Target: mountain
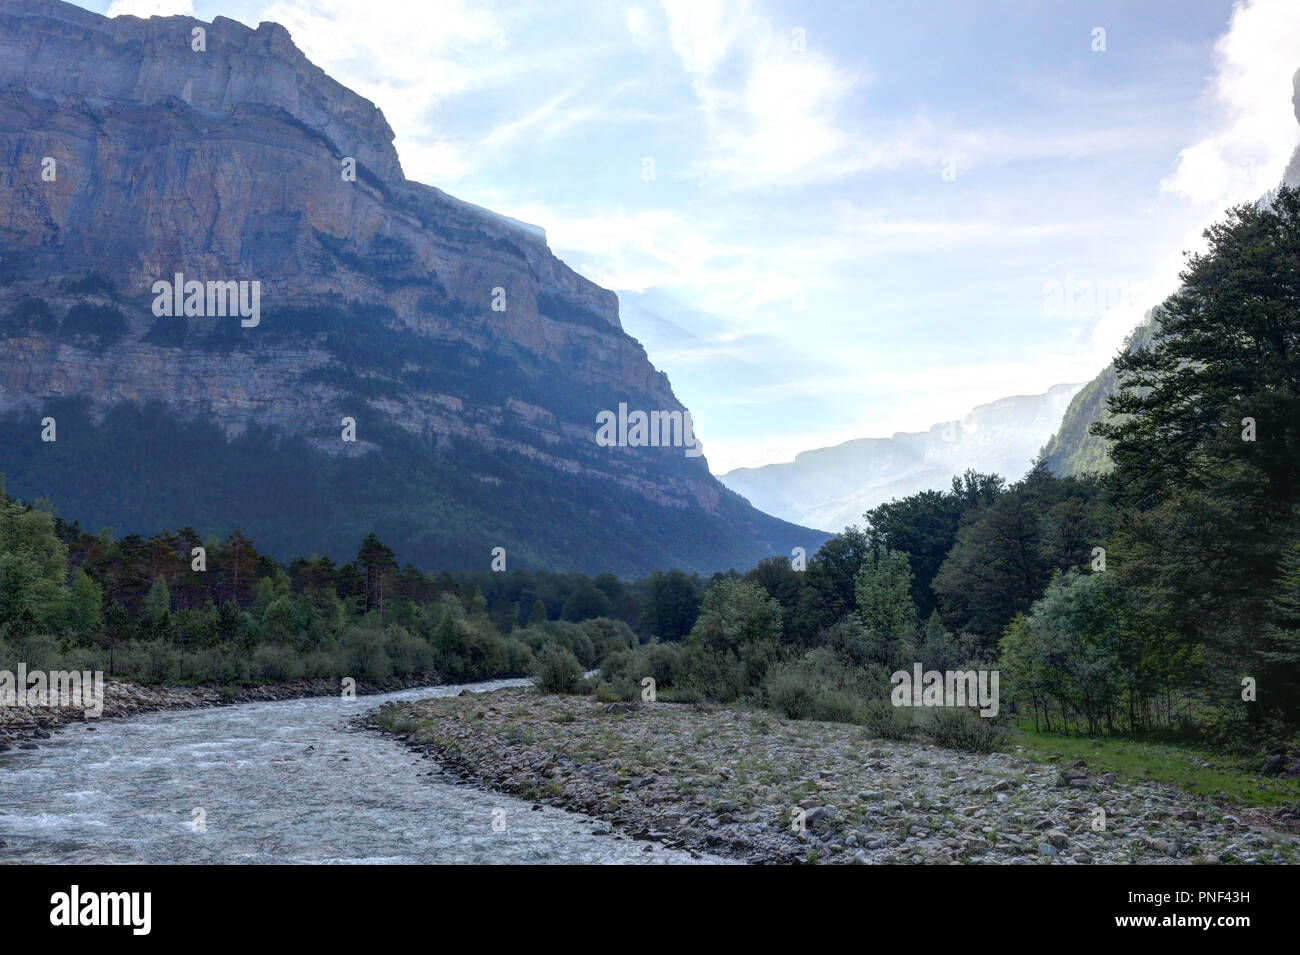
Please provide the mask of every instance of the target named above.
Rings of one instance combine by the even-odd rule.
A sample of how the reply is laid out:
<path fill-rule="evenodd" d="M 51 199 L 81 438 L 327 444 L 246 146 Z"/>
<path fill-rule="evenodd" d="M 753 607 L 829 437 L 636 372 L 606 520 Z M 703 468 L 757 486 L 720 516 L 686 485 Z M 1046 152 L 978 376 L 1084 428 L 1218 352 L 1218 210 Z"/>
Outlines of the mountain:
<path fill-rule="evenodd" d="M 952 478 L 969 468 L 1017 479 L 1026 472 L 1069 402 L 1083 385 L 1060 383 L 1041 395 L 1008 397 L 975 408 L 961 420 L 937 424 L 925 432 L 897 433 L 890 438 L 856 439 L 833 447 L 801 452 L 792 462 L 732 470 L 721 476 L 722 482 L 762 509 L 799 523 L 839 530 L 851 523 L 861 523 L 863 512 L 886 501 L 923 490 L 948 488 Z"/>
<path fill-rule="evenodd" d="M 1043 448 L 1043 459 L 1049 470 L 1059 476 L 1075 476 L 1087 473 L 1106 473 L 1113 467 L 1108 452 L 1106 440 L 1090 433 L 1089 429 L 1094 422 L 1110 419 L 1106 402 L 1118 387 L 1118 376 L 1112 364 L 1107 366 L 1078 392 L 1067 407 L 1057 430 Z M 1145 314 L 1143 319 L 1124 344 L 1124 351 L 1137 351 L 1148 345 L 1154 332 L 1156 310 L 1152 309 Z"/>
<path fill-rule="evenodd" d="M 1070 476 L 1090 472 L 1105 473 L 1113 467 L 1105 440 L 1089 433 L 1091 424 L 1109 418 L 1106 401 L 1115 392 L 1118 385 L 1118 377 L 1112 365 L 1108 365 L 1083 388 L 1067 408 L 1059 428 L 1044 448 L 1044 460 L 1050 470 L 1059 476 Z M 1157 310 L 1153 308 L 1145 314 L 1142 321 L 1130 335 L 1124 346 L 1125 351 L 1141 350 L 1149 344 L 1154 333 Z M 1282 179 L 1283 184 L 1294 188 L 1300 185 L 1300 146 L 1293 153 Z M 1300 69 L 1293 76 L 1293 104 L 1296 120 L 1300 123 Z M 1272 196 L 1271 192 L 1258 201 L 1268 203 Z"/>
<path fill-rule="evenodd" d="M 131 534 L 188 526 L 219 536 L 238 528 L 275 558 L 318 552 L 342 560 L 371 529 L 404 560 L 427 568 L 488 569 L 494 547 L 505 547 L 509 566 L 638 574 L 668 566 L 703 572 L 751 565 L 764 556 L 818 546 L 826 535 L 763 514 L 717 481 L 683 429 L 667 434 L 679 447 L 606 446 L 596 441 L 600 413 L 684 413 L 667 378 L 620 325 L 617 296 L 575 273 L 551 253 L 542 231 L 405 178 L 383 113 L 306 60 L 283 26 L 218 19 L 106 17 L 50 0 L 0 0 L 0 452 L 0 469 L 15 496 L 47 498 L 66 518 Z"/>

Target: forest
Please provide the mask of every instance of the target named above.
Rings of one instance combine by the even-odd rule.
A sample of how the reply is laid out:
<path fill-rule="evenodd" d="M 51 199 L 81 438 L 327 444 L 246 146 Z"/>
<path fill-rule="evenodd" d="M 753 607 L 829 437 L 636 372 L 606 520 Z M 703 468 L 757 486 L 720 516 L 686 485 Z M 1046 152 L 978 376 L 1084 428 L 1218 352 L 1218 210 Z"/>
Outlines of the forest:
<path fill-rule="evenodd" d="M 189 527 L 145 538 L 87 531 L 54 515 L 42 501 L 0 500 L 0 667 L 97 669 L 130 680 L 229 683 L 349 676 L 378 683 L 390 677 L 464 680 L 533 674 L 544 691 L 592 693 L 607 701 L 643 699 L 648 677 L 663 700 L 769 707 L 791 718 L 857 722 L 884 736 L 928 735 L 936 741 L 976 749 L 995 749 L 1012 729 L 1108 737 L 1185 738 L 1229 750 L 1260 751 L 1298 737 L 1300 712 L 1300 193 L 1283 188 L 1268 206 L 1240 206 L 1208 231 L 1209 251 L 1188 259 L 1181 289 L 1159 307 L 1148 346 L 1119 356 L 1110 420 L 1093 428 L 1109 442 L 1114 469 L 1103 475 L 1057 478 L 1040 459 L 1019 481 L 968 471 L 939 489 L 880 504 L 801 563 L 784 554 L 707 578 L 669 569 L 633 580 L 531 569 L 473 573 L 428 572 L 406 564 L 372 532 L 346 564 L 315 555 L 277 564 L 237 531 L 217 540 Z M 997 669 L 1003 698 L 997 720 L 951 709 L 920 717 L 890 704 L 890 673 L 917 663 L 934 670 Z"/>

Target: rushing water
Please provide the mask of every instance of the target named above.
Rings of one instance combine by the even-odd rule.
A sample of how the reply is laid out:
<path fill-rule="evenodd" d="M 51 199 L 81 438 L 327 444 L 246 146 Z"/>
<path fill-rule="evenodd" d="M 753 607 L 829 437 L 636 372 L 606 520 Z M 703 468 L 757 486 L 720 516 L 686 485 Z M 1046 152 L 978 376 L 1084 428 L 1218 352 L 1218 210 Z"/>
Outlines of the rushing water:
<path fill-rule="evenodd" d="M 33 751 L 13 750 L 0 755 L 0 862 L 153 863 L 691 863 L 689 854 L 594 832 L 602 823 L 548 807 L 535 812 L 529 803 L 457 783 L 392 739 L 350 725 L 351 718 L 386 701 L 458 694 L 463 686 L 449 686 L 343 700 L 318 698 L 155 713 L 69 726 Z M 471 689 L 486 690 L 525 682 L 501 681 L 473 685 Z M 197 827 L 194 809 L 203 809 L 203 827 Z"/>

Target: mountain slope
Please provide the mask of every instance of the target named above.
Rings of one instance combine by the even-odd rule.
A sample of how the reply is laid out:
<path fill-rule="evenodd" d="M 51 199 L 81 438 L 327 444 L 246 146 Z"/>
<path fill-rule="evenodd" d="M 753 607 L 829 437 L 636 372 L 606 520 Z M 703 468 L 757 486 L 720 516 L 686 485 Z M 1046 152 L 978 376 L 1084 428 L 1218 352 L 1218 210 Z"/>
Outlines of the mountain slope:
<path fill-rule="evenodd" d="M 744 495 L 759 508 L 799 523 L 837 530 L 861 521 L 863 512 L 883 502 L 923 490 L 948 488 L 952 477 L 970 468 L 1015 479 L 1027 471 L 1043 442 L 1081 385 L 1061 384 L 1041 395 L 1008 397 L 976 408 L 960 420 L 937 424 L 926 432 L 898 433 L 889 438 L 853 440 L 834 447 L 801 452 L 793 462 L 732 470 L 720 478 L 727 486 Z"/>
<path fill-rule="evenodd" d="M 1108 417 L 1107 400 L 1117 390 L 1118 378 L 1112 365 L 1107 365 L 1076 397 L 1067 410 L 1059 428 L 1044 448 L 1044 460 L 1051 471 L 1059 476 L 1070 476 L 1090 472 L 1105 473 L 1113 467 L 1105 440 L 1089 433 L 1091 425 Z M 1155 308 L 1148 311 L 1125 343 L 1126 350 L 1138 350 L 1147 346 L 1155 332 Z M 1292 188 L 1300 186 L 1300 147 L 1296 147 L 1281 181 Z M 1300 123 L 1300 69 L 1293 76 L 1293 103 L 1296 119 Z M 1270 201 L 1271 194 L 1258 201 L 1266 203 Z"/>
<path fill-rule="evenodd" d="M 511 564 L 634 574 L 669 565 L 707 572 L 818 544 L 826 536 L 762 514 L 717 482 L 685 447 L 603 447 L 595 441 L 597 414 L 613 409 L 684 412 L 667 379 L 619 324 L 617 297 L 564 266 L 546 247 L 544 232 L 405 179 L 381 111 L 307 62 L 282 26 L 264 22 L 255 31 L 228 19 L 105 17 L 49 0 L 0 0 L 0 314 L 0 467 L 15 495 L 48 496 L 67 518 L 135 533 L 191 524 L 205 534 L 241 529 L 277 558 L 315 551 L 344 558 L 372 528 L 404 559 L 429 568 L 482 569 L 495 546 L 505 547 Z M 233 282 L 260 283 L 257 318 L 209 313 L 214 302 L 196 298 L 198 315 L 160 315 L 156 283 Z M 43 441 L 40 421 L 54 416 L 57 440 Z M 355 420 L 355 441 L 345 441 L 344 418 Z M 203 50 L 195 50 L 194 28 L 205 30 Z"/>
<path fill-rule="evenodd" d="M 1090 433 L 1092 423 L 1109 419 L 1106 401 L 1118 388 L 1118 376 L 1112 365 L 1107 365 L 1098 376 L 1082 388 L 1067 407 L 1058 429 L 1043 448 L 1043 459 L 1050 471 L 1059 476 L 1075 476 L 1087 473 L 1104 473 L 1112 469 L 1113 463 L 1109 457 L 1106 440 Z M 1125 349 L 1132 352 L 1148 346 L 1155 329 L 1155 310 L 1149 310 L 1125 343 Z"/>

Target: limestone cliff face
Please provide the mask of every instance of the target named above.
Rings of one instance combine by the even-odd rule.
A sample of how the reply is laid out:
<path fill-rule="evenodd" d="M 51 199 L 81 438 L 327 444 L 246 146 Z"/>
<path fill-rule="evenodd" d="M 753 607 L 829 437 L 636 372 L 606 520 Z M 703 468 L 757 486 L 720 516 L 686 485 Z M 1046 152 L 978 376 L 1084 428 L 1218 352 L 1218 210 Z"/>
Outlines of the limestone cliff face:
<path fill-rule="evenodd" d="M 726 542 L 707 560 L 681 560 L 704 570 L 788 547 L 807 534 L 750 509 L 712 479 L 702 458 L 688 458 L 680 448 L 600 448 L 593 439 L 596 413 L 626 401 L 631 409 L 682 410 L 668 382 L 619 323 L 617 297 L 569 269 L 550 252 L 543 232 L 405 179 L 383 113 L 308 62 L 283 27 L 267 22 L 253 29 L 227 19 L 105 17 L 49 0 L 0 0 L 0 316 L 8 316 L 0 341 L 0 411 L 15 419 L 41 403 L 74 397 L 90 403 L 92 421 L 127 401 L 182 421 L 214 426 L 227 440 L 265 428 L 332 458 L 395 453 L 394 434 L 441 455 L 489 453 L 583 481 L 584 494 L 610 492 L 618 524 L 634 521 L 637 502 L 727 523 Z M 260 282 L 260 323 L 244 329 L 236 317 L 155 317 L 152 286 L 177 274 L 189 280 Z M 544 516 L 520 532 L 523 550 L 551 556 Z M 22 488 L 25 460 L 0 457 L 14 490 L 51 494 L 47 487 Z M 482 487 L 508 487 L 511 469 L 479 468 Z M 356 443 L 339 440 L 343 415 L 359 420 Z M 661 543 L 654 567 L 671 562 L 671 544 Z M 203 28 L 205 50 L 193 49 L 193 28 Z M 165 519 L 186 523 L 181 506 Z M 400 538 L 399 518 L 384 525 Z"/>

